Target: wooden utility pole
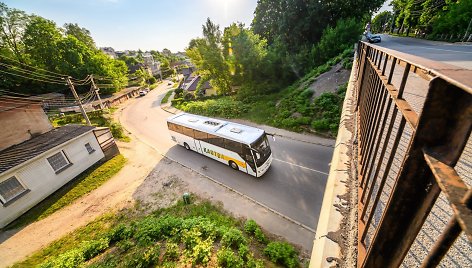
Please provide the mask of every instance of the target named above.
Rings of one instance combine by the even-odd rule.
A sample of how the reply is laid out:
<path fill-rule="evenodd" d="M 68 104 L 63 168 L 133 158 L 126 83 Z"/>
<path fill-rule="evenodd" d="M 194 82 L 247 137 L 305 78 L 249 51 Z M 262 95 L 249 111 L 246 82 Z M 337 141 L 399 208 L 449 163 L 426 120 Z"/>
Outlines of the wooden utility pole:
<path fill-rule="evenodd" d="M 73 84 L 71 81 L 69 76 L 65 78 L 67 83 L 69 86 L 75 98 L 78 103 L 82 114 L 86 121 L 89 126 L 91 126 L 91 123 L 88 117 L 84 108 L 83 107 L 79 97 L 78 96 L 76 92 Z"/>
<path fill-rule="evenodd" d="M 98 98 L 100 106 L 100 107 L 103 111 L 104 107 L 102 101 L 99 94 L 99 89 L 96 85 L 94 81 L 93 75 L 90 75 L 91 79 L 92 86 L 96 95 Z"/>

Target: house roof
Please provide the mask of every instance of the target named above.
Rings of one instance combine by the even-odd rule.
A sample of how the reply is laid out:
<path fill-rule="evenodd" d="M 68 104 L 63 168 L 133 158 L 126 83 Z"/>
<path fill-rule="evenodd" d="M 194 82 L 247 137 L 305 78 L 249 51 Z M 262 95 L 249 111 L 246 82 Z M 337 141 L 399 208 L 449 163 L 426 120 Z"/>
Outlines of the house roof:
<path fill-rule="evenodd" d="M 91 131 L 96 127 L 91 126 L 77 125 L 67 125 L 62 127 L 54 129 L 16 145 L 12 146 L 0 151 L 0 174 L 33 158 L 58 146 L 81 135 Z"/>

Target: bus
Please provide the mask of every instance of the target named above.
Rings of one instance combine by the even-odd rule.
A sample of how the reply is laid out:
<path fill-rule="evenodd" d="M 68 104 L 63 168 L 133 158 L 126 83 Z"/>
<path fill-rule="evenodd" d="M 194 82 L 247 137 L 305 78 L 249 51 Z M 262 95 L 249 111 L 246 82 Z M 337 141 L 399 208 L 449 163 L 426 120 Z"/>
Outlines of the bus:
<path fill-rule="evenodd" d="M 260 177 L 265 174 L 272 162 L 272 154 L 265 131 L 261 129 L 244 125 L 192 114 L 186 113 L 181 113 L 167 118 L 167 124 L 172 140 L 185 148 L 199 153 L 228 165 L 232 168 L 246 173 L 256 177 Z"/>

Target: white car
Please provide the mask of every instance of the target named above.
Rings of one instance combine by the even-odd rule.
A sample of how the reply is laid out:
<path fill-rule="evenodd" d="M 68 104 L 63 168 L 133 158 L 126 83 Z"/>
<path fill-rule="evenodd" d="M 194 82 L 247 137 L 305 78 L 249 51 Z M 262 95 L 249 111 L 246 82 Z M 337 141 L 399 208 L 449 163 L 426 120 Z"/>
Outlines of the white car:
<path fill-rule="evenodd" d="M 140 96 L 144 96 L 148 93 L 147 92 L 146 90 L 143 90 L 139 91 L 139 93 Z"/>

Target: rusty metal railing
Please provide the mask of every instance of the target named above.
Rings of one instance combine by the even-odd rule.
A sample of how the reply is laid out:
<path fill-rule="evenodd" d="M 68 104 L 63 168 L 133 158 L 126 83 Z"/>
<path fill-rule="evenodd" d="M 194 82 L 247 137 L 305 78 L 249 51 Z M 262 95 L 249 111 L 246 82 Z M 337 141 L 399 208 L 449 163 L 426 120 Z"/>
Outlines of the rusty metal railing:
<path fill-rule="evenodd" d="M 453 211 L 453 216 L 422 262 L 422 267 L 436 267 L 459 235 L 464 231 L 468 240 L 472 242 L 472 192 L 457 173 L 454 168 L 466 145 L 470 135 L 472 123 L 472 71 L 432 61 L 361 42 L 358 45 L 357 109 L 358 179 L 359 184 L 358 207 L 358 267 L 399 267 L 407 254 L 440 193 L 444 193 Z M 412 91 L 407 82 L 415 84 L 413 80 L 425 80 L 428 86 L 421 111 L 409 103 L 405 97 L 406 90 Z M 396 86 L 393 80 L 399 81 Z"/>

